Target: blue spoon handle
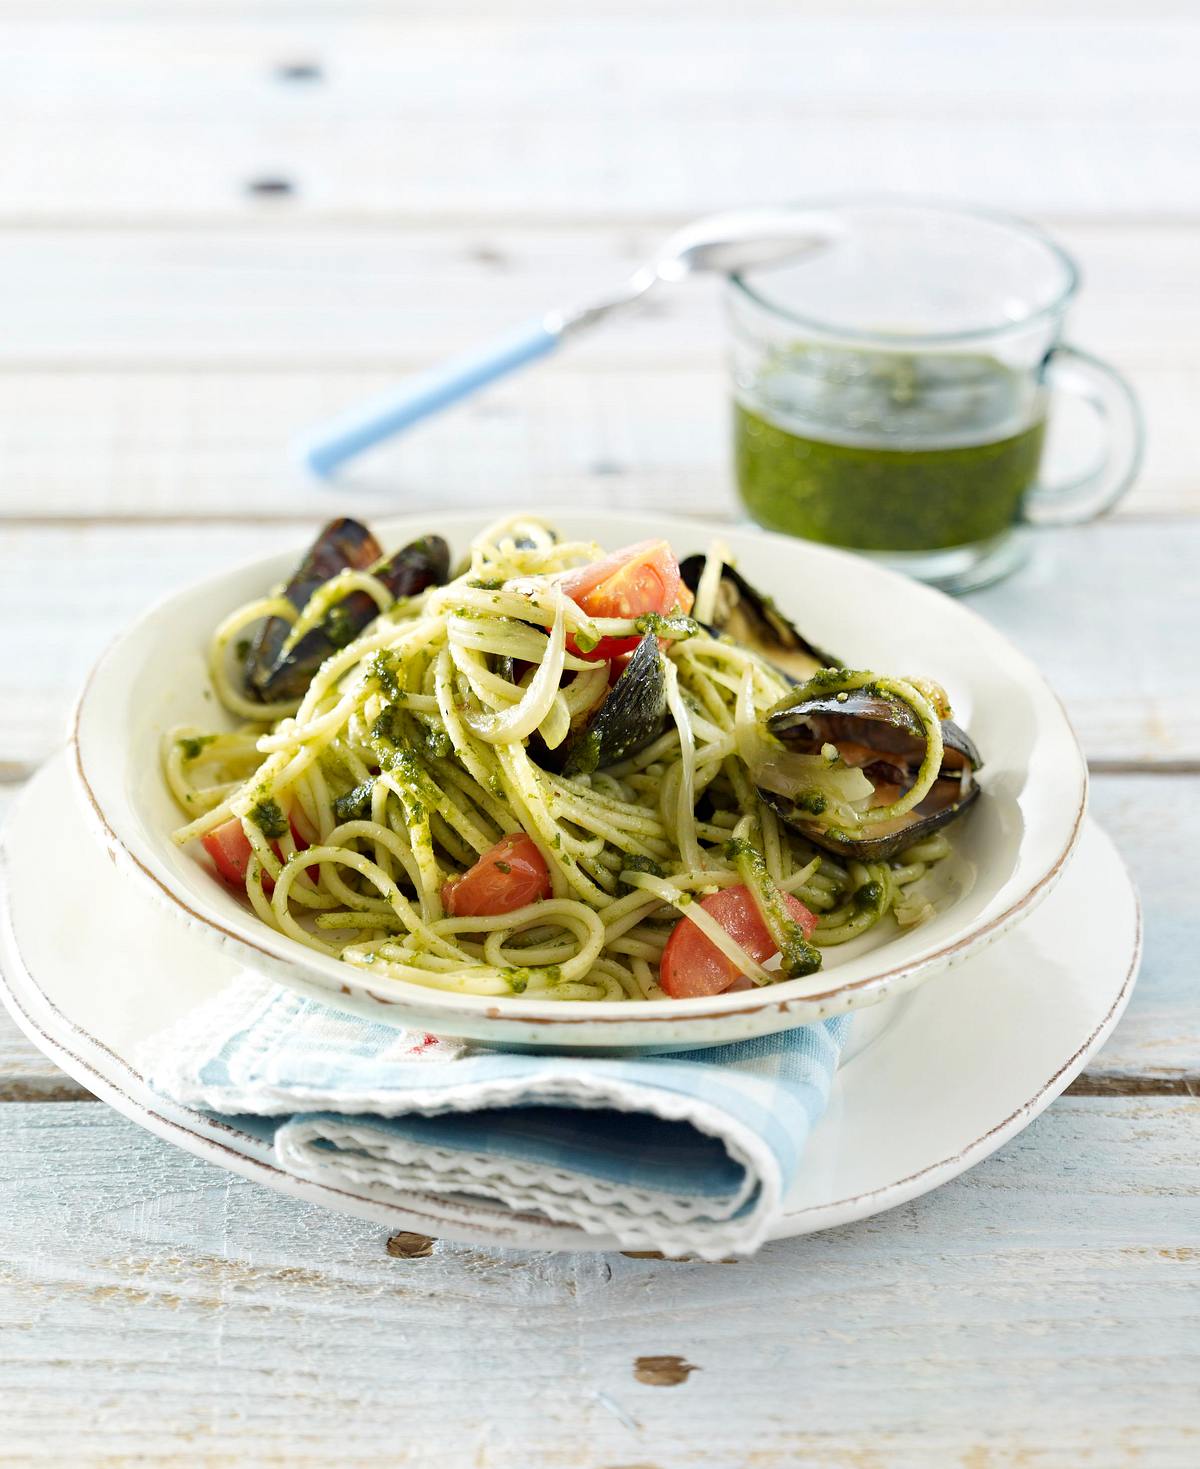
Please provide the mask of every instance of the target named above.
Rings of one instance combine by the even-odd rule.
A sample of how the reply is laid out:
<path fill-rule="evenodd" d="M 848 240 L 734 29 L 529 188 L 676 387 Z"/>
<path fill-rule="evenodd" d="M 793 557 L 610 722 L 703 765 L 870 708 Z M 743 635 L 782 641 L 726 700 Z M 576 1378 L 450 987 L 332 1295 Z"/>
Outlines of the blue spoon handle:
<path fill-rule="evenodd" d="M 339 465 L 377 443 L 465 397 L 489 383 L 553 351 L 561 340 L 560 330 L 543 319 L 480 350 L 456 358 L 437 368 L 410 378 L 398 388 L 317 430 L 300 445 L 301 458 L 311 471 L 322 477 L 331 475 Z"/>

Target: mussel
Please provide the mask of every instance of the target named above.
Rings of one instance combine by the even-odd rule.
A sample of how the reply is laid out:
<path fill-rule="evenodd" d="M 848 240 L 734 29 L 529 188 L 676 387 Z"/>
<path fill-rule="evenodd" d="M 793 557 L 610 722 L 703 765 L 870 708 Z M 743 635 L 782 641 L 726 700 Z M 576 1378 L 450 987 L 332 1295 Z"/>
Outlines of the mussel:
<path fill-rule="evenodd" d="M 728 636 L 758 654 L 792 682 L 803 682 L 820 668 L 841 667 L 841 660 L 809 642 L 779 609 L 771 598 L 759 592 L 733 567 L 726 562 L 722 568 L 716 603 L 709 626 L 715 632 Z M 694 594 L 698 589 L 707 559 L 702 553 L 686 557 L 680 564 L 681 578 Z"/>
<path fill-rule="evenodd" d="M 346 569 L 365 569 L 380 559 L 382 551 L 371 532 L 359 522 L 345 517 L 329 522 L 308 550 L 282 593 L 300 612 L 315 591 L 331 577 Z M 263 692 L 263 686 L 279 658 L 291 624 L 285 618 L 272 617 L 263 622 L 252 641 L 245 660 L 244 677 L 247 694 L 264 701 L 270 696 Z"/>
<path fill-rule="evenodd" d="M 345 569 L 368 569 L 397 598 L 411 596 L 446 581 L 449 574 L 450 549 L 442 537 L 430 534 L 407 545 L 377 566 L 382 551 L 369 531 L 354 520 L 341 519 L 326 525 L 283 592 L 300 611 L 323 582 Z M 268 618 L 248 652 L 243 675 L 249 696 L 263 702 L 301 698 L 321 663 L 338 649 L 347 645 L 378 615 L 378 605 L 367 592 L 354 590 L 331 606 L 321 621 L 284 652 L 289 626 L 283 618 Z"/>
<path fill-rule="evenodd" d="M 766 727 L 789 751 L 818 756 L 826 745 L 834 745 L 843 764 L 861 770 L 874 786 L 876 804 L 889 804 L 913 785 L 927 747 L 920 719 L 904 701 L 863 687 L 846 692 L 801 690 L 780 702 L 766 718 Z M 786 789 L 790 783 L 777 772 L 759 772 L 759 792 L 777 813 L 815 845 L 831 853 L 863 861 L 884 860 L 938 830 L 970 807 L 980 792 L 973 775 L 983 766 L 978 750 L 968 734 L 950 719 L 941 720 L 944 751 L 939 774 L 925 798 L 907 814 L 869 826 L 863 836 L 852 836 L 819 822 L 821 800 L 810 791 Z"/>
<path fill-rule="evenodd" d="M 667 684 L 656 636 L 648 631 L 630 656 L 627 664 L 594 712 L 553 752 L 537 747 L 535 757 L 544 767 L 569 775 L 590 774 L 622 761 L 649 745 L 662 731 L 667 713 Z"/>

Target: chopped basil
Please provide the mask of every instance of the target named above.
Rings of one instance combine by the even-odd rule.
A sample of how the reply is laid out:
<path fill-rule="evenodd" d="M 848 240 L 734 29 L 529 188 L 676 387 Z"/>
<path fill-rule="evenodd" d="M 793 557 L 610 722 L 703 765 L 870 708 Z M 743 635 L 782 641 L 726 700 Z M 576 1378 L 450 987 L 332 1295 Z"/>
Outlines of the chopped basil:
<path fill-rule="evenodd" d="M 177 742 L 185 761 L 194 761 L 199 757 L 205 747 L 210 744 L 216 739 L 216 735 L 205 735 L 203 736 L 190 736 L 180 738 Z"/>
<path fill-rule="evenodd" d="M 281 838 L 289 829 L 288 821 L 278 803 L 270 798 L 265 798 L 256 803 L 248 814 L 249 818 L 268 839 Z"/>

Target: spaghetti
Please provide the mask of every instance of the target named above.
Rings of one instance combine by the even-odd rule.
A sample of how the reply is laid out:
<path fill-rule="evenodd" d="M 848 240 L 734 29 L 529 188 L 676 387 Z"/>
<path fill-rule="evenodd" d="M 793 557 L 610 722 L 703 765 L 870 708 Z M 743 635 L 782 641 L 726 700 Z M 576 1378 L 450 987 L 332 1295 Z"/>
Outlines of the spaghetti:
<path fill-rule="evenodd" d="M 520 993 L 570 1000 L 641 1000 L 665 994 L 664 952 L 679 926 L 690 923 L 718 956 L 730 983 L 769 984 L 819 967 L 821 949 L 855 939 L 889 915 L 906 925 L 932 911 L 920 880 L 951 848 L 939 832 L 882 861 L 857 861 L 821 848 L 780 815 L 758 772 L 801 761 L 832 828 L 864 830 L 902 815 L 924 800 L 943 764 L 940 722 L 923 685 L 843 672 L 829 677 L 906 705 L 922 730 L 921 768 L 906 790 L 888 792 L 828 745 L 816 755 L 787 755 L 767 730 L 766 715 L 794 692 L 794 683 L 759 652 L 710 628 L 722 554 L 709 553 L 693 606 L 675 568 L 673 601 L 653 611 L 599 615 L 593 577 L 615 563 L 591 542 L 563 541 L 542 521 L 521 517 L 497 522 L 477 538 L 458 577 L 397 599 L 370 570 L 343 570 L 297 607 L 281 590 L 235 611 L 216 628 L 208 659 L 213 690 L 240 727 L 226 731 L 174 728 L 163 741 L 164 778 L 188 821 L 173 834 L 181 845 L 199 838 L 264 922 L 308 948 L 406 982 L 478 996 Z M 287 623 L 284 657 L 353 593 L 370 599 L 365 627 L 321 661 L 300 699 L 262 701 L 239 674 L 249 635 L 271 617 Z M 464 911 L 453 897 L 457 883 L 487 862 L 512 885 L 512 863 L 489 857 L 506 839 L 513 851 L 527 837 L 545 887 L 508 911 Z M 620 758 L 594 759 L 605 707 L 632 668 L 631 648 L 663 696 Z M 753 897 L 753 921 L 770 936 L 770 955 L 759 953 L 709 899 L 734 888 Z"/>

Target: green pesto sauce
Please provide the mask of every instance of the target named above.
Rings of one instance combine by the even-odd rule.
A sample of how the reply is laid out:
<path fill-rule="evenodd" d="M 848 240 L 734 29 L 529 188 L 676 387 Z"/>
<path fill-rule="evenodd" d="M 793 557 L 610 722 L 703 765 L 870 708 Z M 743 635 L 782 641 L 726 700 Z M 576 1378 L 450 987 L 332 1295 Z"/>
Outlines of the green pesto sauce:
<path fill-rule="evenodd" d="M 331 647 L 338 649 L 348 646 L 357 636 L 361 629 L 341 603 L 334 605 L 326 614 L 323 624 L 324 633 Z"/>
<path fill-rule="evenodd" d="M 453 752 L 453 744 L 448 734 L 432 720 L 419 717 L 415 722 L 423 737 L 422 743 L 425 753 L 432 759 L 442 759 L 447 757 Z"/>
<path fill-rule="evenodd" d="M 557 965 L 531 967 L 513 966 L 501 971 L 512 993 L 524 993 L 531 979 L 540 974 L 550 986 L 561 982 L 561 967 Z"/>
<path fill-rule="evenodd" d="M 177 742 L 181 750 L 184 761 L 190 762 L 199 758 L 204 748 L 216 739 L 216 735 L 204 735 L 192 737 L 181 737 Z"/>
<path fill-rule="evenodd" d="M 781 959 L 780 974 L 789 978 L 810 974 L 821 970 L 823 959 L 820 950 L 808 942 L 800 926 L 785 906 L 782 895 L 772 879 L 763 855 L 755 845 L 741 838 L 731 838 L 724 847 L 726 859 L 733 862 L 774 942 L 778 945 Z"/>
<path fill-rule="evenodd" d="M 652 632 L 658 637 L 675 641 L 685 640 L 694 636 L 702 631 L 701 625 L 689 616 L 678 614 L 667 616 L 651 612 L 638 617 L 634 624 L 636 631 L 643 636 L 648 632 Z"/>
<path fill-rule="evenodd" d="M 882 885 L 875 881 L 869 881 L 855 891 L 853 897 L 854 906 L 861 911 L 877 911 L 882 917 L 882 906 L 885 895 Z"/>
<path fill-rule="evenodd" d="M 572 774 L 589 775 L 595 772 L 599 765 L 601 753 L 601 742 L 600 731 L 593 728 L 587 732 L 577 746 L 572 748 L 570 767 Z"/>
<path fill-rule="evenodd" d="M 332 805 L 333 812 L 339 823 L 370 817 L 375 777 L 371 776 L 350 790 L 334 799 Z"/>
<path fill-rule="evenodd" d="M 1023 497 L 1036 478 L 1045 432 L 1044 408 L 1021 377 L 993 359 L 942 354 L 845 353 L 815 369 L 807 353 L 797 352 L 776 363 L 756 390 L 754 408 L 735 402 L 734 442 L 737 479 L 744 507 L 761 525 L 828 544 L 878 551 L 917 551 L 966 545 L 999 536 L 1019 519 Z"/>
<path fill-rule="evenodd" d="M 639 853 L 627 853 L 623 855 L 622 873 L 629 871 L 645 873 L 661 878 L 667 877 L 666 869 L 652 858 Z M 635 890 L 635 886 L 622 878 L 618 882 L 618 893 L 623 896 Z"/>
<path fill-rule="evenodd" d="M 397 655 L 389 650 L 380 650 L 373 655 L 368 665 L 368 674 L 378 682 L 383 693 L 393 702 L 402 702 L 407 696 L 401 685 L 402 670 Z"/>
<path fill-rule="evenodd" d="M 248 813 L 249 818 L 267 838 L 280 838 L 288 831 L 288 821 L 278 803 L 269 797 L 259 800 Z"/>

